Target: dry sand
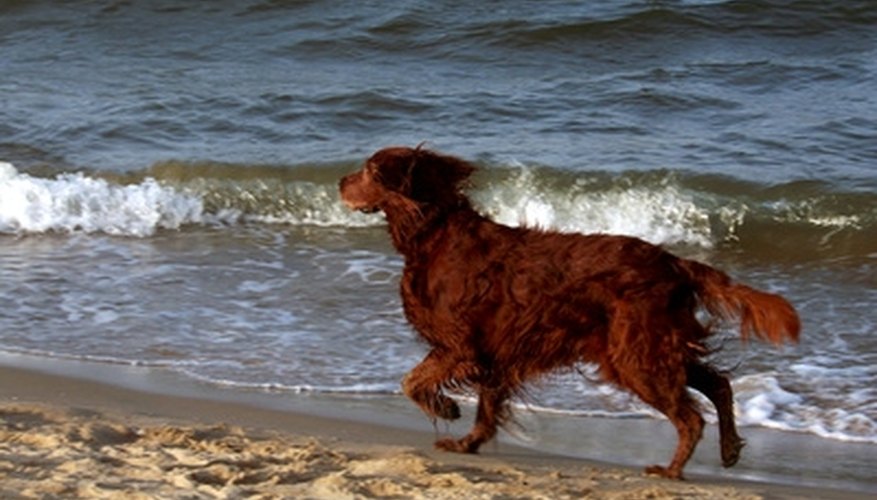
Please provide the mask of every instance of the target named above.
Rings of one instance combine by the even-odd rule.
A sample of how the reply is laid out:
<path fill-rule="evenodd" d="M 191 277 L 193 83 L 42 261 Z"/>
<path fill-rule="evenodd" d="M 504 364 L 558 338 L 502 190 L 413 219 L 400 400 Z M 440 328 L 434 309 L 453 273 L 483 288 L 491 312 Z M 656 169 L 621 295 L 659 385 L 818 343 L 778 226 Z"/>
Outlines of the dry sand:
<path fill-rule="evenodd" d="M 613 499 L 714 498 L 859 498 L 857 493 L 796 488 L 756 483 L 730 483 L 699 479 L 688 482 L 677 482 L 643 476 L 640 471 L 542 455 L 505 446 L 475 457 L 443 454 L 427 449 L 433 435 L 378 425 L 246 406 L 240 403 L 155 394 L 17 368 L 0 367 L 0 498 L 483 498 L 608 498 Z"/>
<path fill-rule="evenodd" d="M 184 425 L 142 420 L 125 424 L 97 412 L 60 410 L 32 404 L 24 405 L 7 404 L 0 411 L 0 479 L 0 496 L 7 498 L 22 497 L 149 498 L 578 498 L 588 495 L 599 498 L 757 498 L 754 494 L 733 488 L 683 484 L 649 480 L 621 471 L 582 468 L 573 475 L 548 467 L 526 469 L 489 460 L 466 464 L 438 462 L 411 448 L 380 445 L 365 447 L 274 432 L 259 432 L 226 425 Z"/>

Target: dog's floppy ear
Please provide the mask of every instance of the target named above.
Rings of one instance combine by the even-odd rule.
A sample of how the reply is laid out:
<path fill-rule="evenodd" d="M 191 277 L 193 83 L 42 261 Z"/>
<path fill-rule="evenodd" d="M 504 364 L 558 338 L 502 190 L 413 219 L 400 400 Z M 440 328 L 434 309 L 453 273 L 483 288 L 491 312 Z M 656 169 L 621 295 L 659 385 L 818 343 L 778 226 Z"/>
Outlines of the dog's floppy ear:
<path fill-rule="evenodd" d="M 376 180 L 389 190 L 409 197 L 413 169 L 417 163 L 416 150 L 408 147 L 388 147 L 378 151 L 369 158 L 367 165 L 372 166 Z"/>
<path fill-rule="evenodd" d="M 422 144 L 415 148 L 405 147 L 388 147 L 377 152 L 370 157 L 366 164 L 373 169 L 376 180 L 387 189 L 419 203 L 425 203 L 443 206 L 457 206 L 465 197 L 462 192 L 467 180 L 475 170 L 474 166 L 458 158 L 439 154 L 424 148 Z"/>
<path fill-rule="evenodd" d="M 423 202 L 434 203 L 442 205 L 454 205 L 464 196 L 462 191 L 466 186 L 466 182 L 475 170 L 474 166 L 460 159 L 451 156 L 443 155 L 418 147 L 413 150 L 414 155 L 410 173 L 409 193 L 412 199 Z"/>

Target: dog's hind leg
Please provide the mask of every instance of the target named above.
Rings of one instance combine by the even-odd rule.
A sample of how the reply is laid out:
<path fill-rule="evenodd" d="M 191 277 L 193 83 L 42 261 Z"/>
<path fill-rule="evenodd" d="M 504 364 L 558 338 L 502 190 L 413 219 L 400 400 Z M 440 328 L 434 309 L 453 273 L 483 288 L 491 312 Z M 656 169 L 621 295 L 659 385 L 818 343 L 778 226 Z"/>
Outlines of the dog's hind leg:
<path fill-rule="evenodd" d="M 425 357 L 423 361 L 408 373 L 402 382 L 403 392 L 410 398 L 430 417 L 448 420 L 455 420 L 460 418 L 460 409 L 456 402 L 441 392 L 443 387 L 465 385 L 471 382 L 478 374 L 477 366 L 473 363 L 448 356 L 437 350 L 433 350 Z"/>
<path fill-rule="evenodd" d="M 730 384 L 726 378 L 711 367 L 696 362 L 688 364 L 687 371 L 687 385 L 704 394 L 714 405 L 717 411 L 719 424 L 722 462 L 724 467 L 730 467 L 736 464 L 739 459 L 741 450 L 745 446 L 745 442 L 737 433 L 734 419 L 733 404 L 733 394 Z"/>
<path fill-rule="evenodd" d="M 504 422 L 507 416 L 506 401 L 509 395 L 509 390 L 504 387 L 485 387 L 480 390 L 475 425 L 467 435 L 460 439 L 447 438 L 439 440 L 435 444 L 436 448 L 441 450 L 460 453 L 476 453 L 481 445 L 496 436 L 498 426 Z"/>
<path fill-rule="evenodd" d="M 654 466 L 646 468 L 646 472 L 673 479 L 682 479 L 682 471 L 702 436 L 704 421 L 686 387 L 687 379 L 686 352 L 681 348 L 685 338 L 672 328 L 672 317 L 661 307 L 656 306 L 649 308 L 617 301 L 609 333 L 608 354 L 604 363 L 611 365 L 603 371 L 610 374 L 616 383 L 636 394 L 640 399 L 665 415 L 678 431 L 678 443 L 673 457 L 668 467 Z"/>
<path fill-rule="evenodd" d="M 646 468 L 646 473 L 654 474 L 673 479 L 682 479 L 682 470 L 689 459 L 702 435 L 704 421 L 685 386 L 684 368 L 679 367 L 679 373 L 672 369 L 655 372 L 642 372 L 620 371 L 620 383 L 636 394 L 645 402 L 664 414 L 676 428 L 678 435 L 677 447 L 671 462 L 667 467 L 655 465 Z"/>
<path fill-rule="evenodd" d="M 650 474 L 654 474 L 673 479 L 683 479 L 682 470 L 693 453 L 696 446 L 702 435 L 704 421 L 690 397 L 684 389 L 675 395 L 669 395 L 645 401 L 666 415 L 676 428 L 678 435 L 677 447 L 671 462 L 667 468 L 658 465 L 647 467 L 646 472 Z"/>

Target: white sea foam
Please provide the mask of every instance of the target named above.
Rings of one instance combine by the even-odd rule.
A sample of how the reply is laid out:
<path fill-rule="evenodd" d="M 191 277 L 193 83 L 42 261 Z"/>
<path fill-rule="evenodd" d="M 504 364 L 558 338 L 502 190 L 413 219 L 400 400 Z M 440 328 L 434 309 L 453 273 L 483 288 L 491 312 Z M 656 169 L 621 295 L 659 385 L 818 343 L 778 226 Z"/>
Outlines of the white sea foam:
<path fill-rule="evenodd" d="M 201 221 L 203 214 L 203 204 L 199 198 L 182 194 L 151 179 L 147 179 L 140 183 L 126 186 L 113 184 L 101 179 L 93 178 L 80 173 L 59 175 L 53 179 L 38 178 L 17 171 L 12 164 L 0 162 L 0 233 L 39 233 L 51 231 L 67 232 L 78 231 L 89 233 L 97 232 L 127 236 L 149 236 L 160 228 L 176 229 L 184 224 Z"/>
<path fill-rule="evenodd" d="M 220 188 L 205 182 L 173 187 L 148 178 L 138 184 L 120 185 L 79 173 L 65 173 L 52 178 L 35 177 L 18 171 L 10 163 L 0 163 L 0 233 L 80 232 L 142 237 L 153 235 L 157 229 L 176 229 L 186 224 L 211 223 L 233 224 L 242 221 L 276 224 L 357 227 L 383 225 L 381 215 L 363 215 L 349 210 L 340 203 L 335 186 L 300 182 L 284 185 L 234 185 Z M 587 194 L 550 191 L 542 192 L 533 185 L 529 171 L 523 170 L 517 181 L 473 193 L 486 213 L 501 223 L 556 229 L 561 231 L 610 232 L 635 235 L 659 243 L 684 242 L 708 245 L 709 236 L 700 220 L 706 217 L 672 187 L 661 190 L 638 189 Z"/>
<path fill-rule="evenodd" d="M 690 244 L 709 247 L 713 244 L 708 211 L 698 206 L 693 199 L 671 183 L 652 187 L 624 187 L 595 191 L 579 185 L 571 185 L 567 190 L 547 189 L 540 186 L 531 170 L 524 167 L 513 181 L 492 186 L 472 194 L 479 207 L 496 221 L 508 225 L 552 229 L 564 232 L 607 233 L 635 236 L 657 244 Z"/>
<path fill-rule="evenodd" d="M 734 381 L 739 421 L 741 425 L 759 426 L 789 431 L 804 432 L 839 440 L 855 442 L 877 443 L 877 422 L 865 414 L 837 407 L 833 408 L 810 401 L 806 397 L 784 388 L 776 376 L 768 373 L 741 377 Z"/>

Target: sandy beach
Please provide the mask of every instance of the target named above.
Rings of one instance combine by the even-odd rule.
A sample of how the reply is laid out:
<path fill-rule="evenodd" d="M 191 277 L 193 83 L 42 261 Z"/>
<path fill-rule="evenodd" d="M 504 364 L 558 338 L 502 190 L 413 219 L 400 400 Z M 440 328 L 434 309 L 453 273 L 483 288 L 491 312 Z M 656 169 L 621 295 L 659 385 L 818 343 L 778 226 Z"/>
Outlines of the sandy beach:
<path fill-rule="evenodd" d="M 0 498 L 334 498 L 728 498 L 867 498 L 863 492 L 811 488 L 693 476 L 683 483 L 647 477 L 636 469 L 547 455 L 504 443 L 487 447 L 482 455 L 467 456 L 439 453 L 429 449 L 433 434 L 394 426 L 390 414 L 384 423 L 348 419 L 342 414 L 330 416 L 260 407 L 242 401 L 209 399 L 147 391 L 21 367 L 0 367 Z M 338 412 L 356 414 L 338 404 Z"/>

